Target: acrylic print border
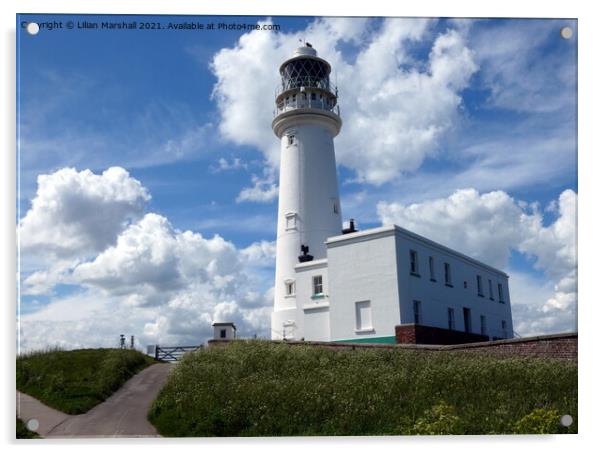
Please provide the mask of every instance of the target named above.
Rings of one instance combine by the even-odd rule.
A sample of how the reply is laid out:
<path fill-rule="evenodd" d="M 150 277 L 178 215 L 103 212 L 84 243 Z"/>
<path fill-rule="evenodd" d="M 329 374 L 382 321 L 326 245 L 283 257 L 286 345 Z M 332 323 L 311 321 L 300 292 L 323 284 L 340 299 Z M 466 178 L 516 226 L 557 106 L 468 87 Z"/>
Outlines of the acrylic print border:
<path fill-rule="evenodd" d="M 507 275 L 499 266 L 537 286 L 529 273 L 542 267 L 551 284 L 564 284 L 537 308 L 515 301 L 521 333 L 541 333 L 541 316 L 547 316 L 553 333 L 572 324 L 575 273 L 571 230 L 565 231 L 575 214 L 573 126 L 564 106 L 574 105 L 576 37 L 558 35 L 563 26 L 576 30 L 575 20 L 537 20 L 313 19 L 292 17 L 268 19 L 237 17 L 19 15 L 18 27 L 36 22 L 38 29 L 19 34 L 21 131 L 20 144 L 37 143 L 43 154 L 21 167 L 24 174 L 45 175 L 22 187 L 32 193 L 30 209 L 20 218 L 21 251 L 25 250 L 21 323 L 23 348 L 117 346 L 117 328 L 131 336 L 131 347 L 153 345 L 155 351 L 170 351 L 167 357 L 210 339 L 210 324 L 236 320 L 239 338 L 262 337 L 274 340 L 384 342 L 447 344 L 507 340 L 514 336 Z M 342 231 L 333 138 L 341 131 L 339 95 L 351 125 L 340 137 L 341 177 L 354 185 L 341 188 L 347 197 L 377 195 L 354 208 L 366 226 L 359 233 L 352 227 Z M 538 58 L 542 69 L 562 55 L 561 79 L 527 65 L 505 46 L 491 54 L 490 35 L 545 36 L 545 43 L 530 49 L 529 59 Z M 274 243 L 264 230 L 247 230 L 246 216 L 275 210 L 276 168 L 271 132 L 246 134 L 270 123 L 281 140 L 278 238 Z M 183 231 L 149 205 L 152 190 L 158 211 L 170 208 L 186 229 L 199 219 L 182 214 L 193 199 L 207 213 L 216 208 L 220 218 L 242 213 L 240 228 L 217 227 Z M 542 193 L 542 184 L 550 180 L 550 169 L 535 173 L 528 158 L 540 163 L 550 145 L 537 130 L 570 124 L 551 139 L 571 143 L 553 154 L 569 167 L 552 175 L 556 187 Z M 562 349 L 555 356 L 566 358 L 577 340 L 544 338 L 492 344 L 490 351 L 550 355 L 549 342 Z M 271 283 L 257 268 L 270 268 L 270 256 L 253 257 L 262 247 L 275 248 L 276 282 L 272 329 L 245 321 L 264 314 Z M 176 49 L 184 48 L 195 57 L 198 34 L 212 36 L 203 40 L 205 59 L 196 86 L 186 78 L 196 70 Z M 212 160 L 202 153 L 206 149 L 224 156 L 235 151 L 211 140 L 214 129 L 226 140 L 255 147 L 260 151 Z M 396 54 L 413 55 L 406 67 L 390 68 L 390 56 L 380 51 L 384 37 L 396 32 Z M 442 232 L 431 219 L 442 203 L 461 211 L 457 225 L 450 222 Z M 264 37 L 285 28 L 314 35 L 326 53 L 320 55 L 309 41 L 298 42 L 298 32 L 279 34 L 280 44 Z M 276 77 L 270 76 L 279 65 L 282 79 L 272 122 L 265 112 Z M 516 201 L 512 189 L 536 187 L 522 195 L 546 204 L 551 219 L 544 223 L 538 204 Z M 456 99 L 461 99 L 473 122 L 454 138 L 450 125 L 462 118 Z M 240 193 L 202 198 L 203 191 L 228 180 Z M 329 431 L 334 434 L 395 434 L 395 429 L 380 430 L 379 426 Z M 422 187 L 432 178 L 451 178 L 450 185 L 412 194 L 411 186 Z M 179 178 L 178 197 L 143 182 L 170 181 Z M 540 82 L 549 92 L 515 85 L 517 72 Z M 474 132 L 502 124 L 521 137 L 517 142 L 494 130 L 485 136 Z M 503 183 L 513 174 L 511 185 L 485 185 L 472 175 L 497 174 Z M 365 292 L 353 334 L 352 310 L 345 301 Z M 32 112 L 28 93 L 41 87 L 49 97 Z M 178 71 L 157 72 L 155 48 L 173 49 L 160 55 L 166 67 L 178 67 Z M 420 283 L 420 257 L 429 256 L 430 282 Z M 335 46 L 352 38 L 365 41 L 347 49 L 351 64 Z M 509 237 L 489 233 L 492 220 L 516 233 Z M 207 93 L 208 103 L 186 104 L 194 89 Z M 396 263 L 391 275 L 373 273 L 385 259 Z M 332 65 L 340 68 L 341 90 L 328 81 Z M 283 278 L 293 280 L 298 293 L 281 294 Z M 411 229 L 370 226 L 378 221 L 414 225 Z M 508 161 L 503 147 L 530 148 Z M 518 63 L 510 76 L 505 70 L 504 52 Z M 452 167 L 458 153 L 468 161 L 459 172 Z M 402 256 L 408 246 L 411 264 L 409 281 Z M 394 129 L 411 114 L 408 133 Z M 355 262 L 355 275 L 337 263 Z M 90 85 L 107 93 L 95 100 Z M 218 121 L 197 120 L 217 111 Z M 561 248 L 565 253 L 550 261 L 550 252 Z M 57 48 L 52 61 L 44 63 L 44 55 Z M 151 98 L 138 121 L 138 106 Z M 519 251 L 510 267 L 508 249 Z M 452 241 L 463 254 L 440 244 Z M 566 98 L 554 98 L 555 91 L 565 88 Z M 484 299 L 484 280 L 489 283 L 489 300 Z M 514 425 L 503 426 L 498 432 L 515 432 Z M 466 433 L 491 432 L 466 426 Z M 538 128 L 522 129 L 526 118 Z M 404 200 L 418 200 L 407 212 Z M 430 175 L 417 170 L 423 165 L 430 165 Z M 409 292 L 405 297 L 395 288 L 405 286 Z M 454 327 L 453 312 L 463 313 Z M 244 187 L 249 172 L 254 186 Z M 375 81 L 394 88 L 382 91 Z M 404 188 L 402 199 L 390 198 Z M 476 228 L 466 241 L 465 229 Z M 224 52 L 230 41 L 239 45 Z M 475 158 L 475 147 L 486 149 Z M 46 64 L 47 74 L 35 71 Z M 438 131 L 423 141 L 422 134 Z M 284 51 L 298 47 L 288 58 Z M 447 309 L 447 323 L 439 314 Z M 361 427 L 359 419 L 347 425 Z"/>

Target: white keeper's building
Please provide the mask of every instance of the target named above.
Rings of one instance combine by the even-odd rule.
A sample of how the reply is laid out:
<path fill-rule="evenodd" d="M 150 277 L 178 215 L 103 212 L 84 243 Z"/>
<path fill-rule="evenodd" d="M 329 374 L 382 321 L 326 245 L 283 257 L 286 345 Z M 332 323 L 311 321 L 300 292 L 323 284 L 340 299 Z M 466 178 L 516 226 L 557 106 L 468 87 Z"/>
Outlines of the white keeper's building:
<path fill-rule="evenodd" d="M 280 189 L 279 195 L 274 309 L 271 326 L 273 339 L 318 341 L 395 342 L 395 326 L 410 324 L 483 335 L 493 339 L 514 337 L 507 274 L 501 271 L 396 225 L 356 231 L 353 222 L 343 230 L 333 140 L 342 127 L 336 88 L 329 83 L 330 65 L 307 43 L 280 66 L 282 83 L 276 97 L 276 109 L 272 127 L 281 144 Z"/>

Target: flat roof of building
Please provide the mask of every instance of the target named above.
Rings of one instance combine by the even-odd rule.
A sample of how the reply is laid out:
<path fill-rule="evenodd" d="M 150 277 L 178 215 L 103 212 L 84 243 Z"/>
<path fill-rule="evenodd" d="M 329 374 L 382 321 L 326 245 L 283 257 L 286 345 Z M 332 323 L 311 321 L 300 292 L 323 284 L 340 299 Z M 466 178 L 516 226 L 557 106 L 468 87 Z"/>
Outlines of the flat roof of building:
<path fill-rule="evenodd" d="M 234 328 L 236 331 L 236 327 L 234 323 L 232 322 L 215 322 L 217 323 L 213 323 L 212 326 L 230 326 Z"/>
<path fill-rule="evenodd" d="M 321 258 L 323 259 L 318 259 L 306 262 L 296 264 L 294 267 L 298 270 L 304 270 L 319 267 L 323 267 L 328 264 L 327 263 L 327 259 L 325 258 Z"/>
<path fill-rule="evenodd" d="M 502 275 L 507 278 L 509 277 L 506 273 L 489 265 L 457 251 L 396 225 L 385 225 L 387 226 L 378 227 L 352 233 L 330 237 L 326 241 L 327 247 L 333 246 L 342 246 L 346 243 L 351 243 L 377 239 L 390 236 L 393 234 L 404 236 L 409 239 L 417 241 L 431 247 L 436 248 L 446 253 L 473 264 L 487 269 L 491 271 Z"/>

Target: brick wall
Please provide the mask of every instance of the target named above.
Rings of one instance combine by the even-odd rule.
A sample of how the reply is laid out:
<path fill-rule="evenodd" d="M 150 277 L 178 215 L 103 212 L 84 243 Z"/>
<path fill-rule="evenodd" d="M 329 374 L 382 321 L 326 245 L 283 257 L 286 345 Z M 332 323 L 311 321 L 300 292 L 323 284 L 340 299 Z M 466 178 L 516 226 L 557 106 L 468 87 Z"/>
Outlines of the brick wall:
<path fill-rule="evenodd" d="M 577 333 L 568 334 L 550 335 L 494 341 L 461 345 L 447 346 L 451 350 L 459 350 L 472 353 L 482 353 L 511 356 L 536 357 L 560 359 L 577 360 L 578 354 L 578 337 Z"/>
<path fill-rule="evenodd" d="M 507 356 L 534 357 L 567 360 L 577 360 L 578 333 L 566 333 L 553 335 L 537 336 L 524 338 L 481 342 L 477 343 L 446 345 L 412 344 L 379 344 L 327 342 L 293 341 L 279 342 L 292 346 L 308 346 L 323 347 L 334 350 L 392 349 L 400 349 L 422 351 L 426 353 L 431 352 L 457 351 L 462 352 L 488 354 Z M 246 341 L 244 340 L 209 340 L 209 347 L 217 347 L 224 346 L 233 341 Z"/>
<path fill-rule="evenodd" d="M 441 345 L 462 344 L 478 342 L 484 342 L 489 340 L 488 336 L 460 331 L 445 329 L 417 324 L 403 324 L 395 327 L 396 344 L 422 344 Z"/>

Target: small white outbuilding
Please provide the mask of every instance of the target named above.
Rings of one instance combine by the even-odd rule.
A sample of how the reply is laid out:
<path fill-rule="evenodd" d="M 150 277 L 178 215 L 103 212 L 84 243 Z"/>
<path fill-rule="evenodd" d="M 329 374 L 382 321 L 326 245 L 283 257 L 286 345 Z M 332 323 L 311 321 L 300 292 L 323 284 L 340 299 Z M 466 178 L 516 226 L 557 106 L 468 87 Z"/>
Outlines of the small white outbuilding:
<path fill-rule="evenodd" d="M 216 322 L 212 324 L 214 329 L 214 333 L 213 338 L 216 340 L 231 340 L 236 338 L 236 327 L 234 323 L 230 322 Z"/>

